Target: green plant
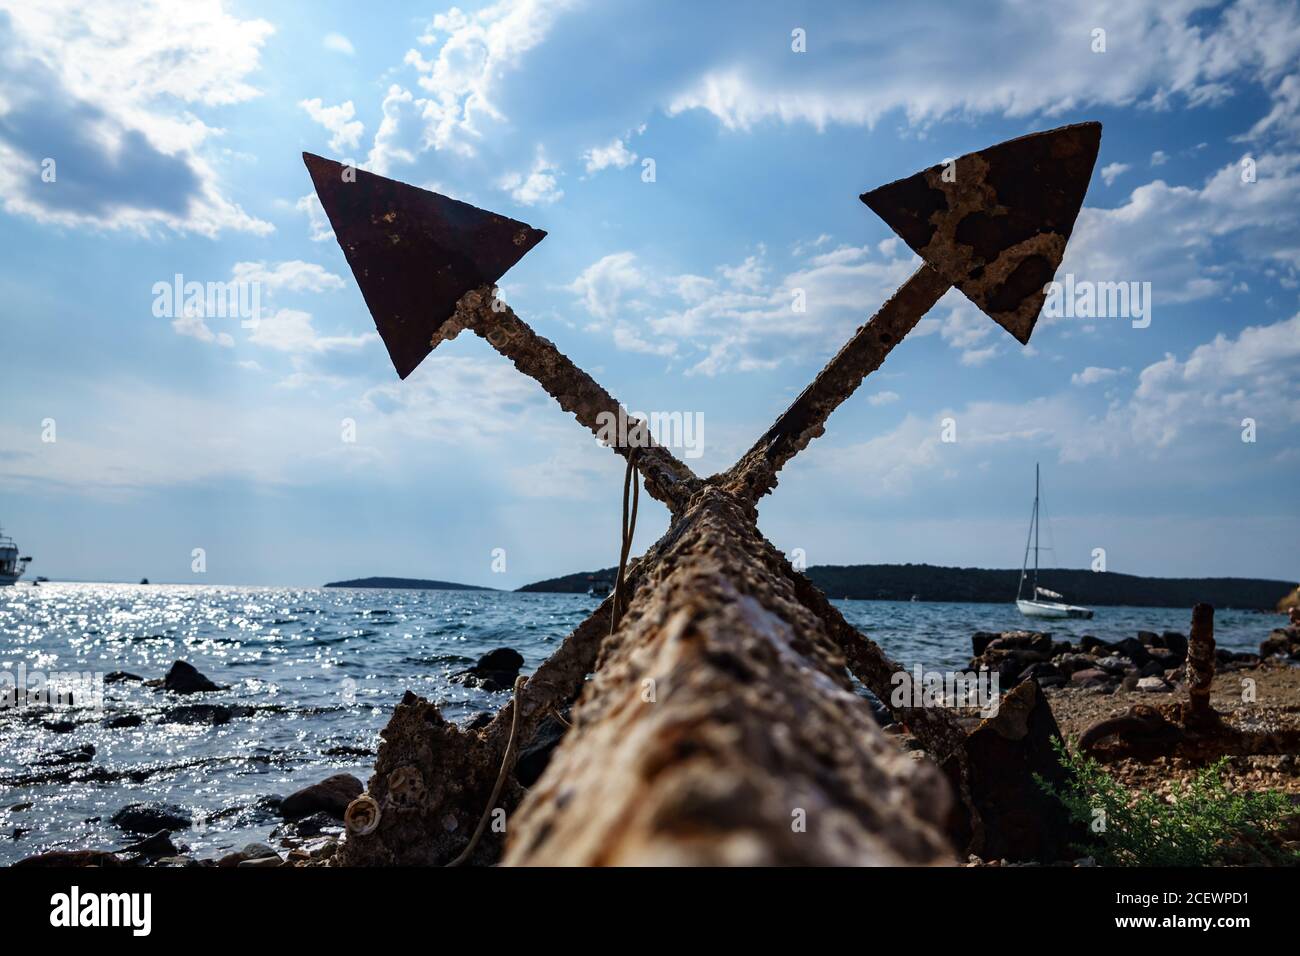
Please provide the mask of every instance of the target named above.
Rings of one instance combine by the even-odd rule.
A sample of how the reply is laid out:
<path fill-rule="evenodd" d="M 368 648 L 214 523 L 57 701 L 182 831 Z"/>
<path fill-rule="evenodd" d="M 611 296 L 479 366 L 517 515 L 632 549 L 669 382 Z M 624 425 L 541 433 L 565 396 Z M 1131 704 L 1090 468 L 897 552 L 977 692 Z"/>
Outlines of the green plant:
<path fill-rule="evenodd" d="M 1249 863 L 1299 864 L 1300 854 L 1280 846 L 1275 834 L 1297 810 L 1283 792 L 1233 793 L 1224 781 L 1225 757 L 1197 772 L 1188 782 L 1177 782 L 1169 798 L 1148 791 L 1135 795 L 1103 769 L 1096 760 L 1073 753 L 1058 739 L 1054 744 L 1069 782 L 1060 788 L 1035 775 L 1038 786 L 1061 801 L 1074 819 L 1087 828 L 1094 842 L 1077 848 L 1106 866 L 1198 866 Z"/>

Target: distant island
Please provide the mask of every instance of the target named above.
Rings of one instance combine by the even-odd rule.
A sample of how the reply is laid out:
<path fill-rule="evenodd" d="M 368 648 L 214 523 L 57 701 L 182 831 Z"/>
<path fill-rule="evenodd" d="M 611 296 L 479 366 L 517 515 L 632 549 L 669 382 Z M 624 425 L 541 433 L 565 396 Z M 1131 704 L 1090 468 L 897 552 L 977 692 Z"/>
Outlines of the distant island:
<path fill-rule="evenodd" d="M 391 577 L 369 577 L 357 579 L 326 583 L 323 587 L 330 588 L 379 588 L 402 589 L 490 591 L 497 589 L 479 586 L 442 581 Z"/>
<path fill-rule="evenodd" d="M 585 593 L 595 584 L 613 586 L 617 573 L 616 566 L 607 569 L 590 572 L 581 572 L 541 581 L 523 586 L 516 590 L 522 592 L 575 593 Z"/>
<path fill-rule="evenodd" d="M 1040 584 L 1066 594 L 1070 602 L 1087 606 L 1189 607 L 1198 602 L 1207 602 L 1219 608 L 1273 611 L 1297 587 L 1294 581 L 1236 578 L 1159 578 L 1075 569 L 1040 569 Z M 815 565 L 803 572 L 829 597 L 865 600 L 953 602 L 1008 603 L 1015 599 L 1020 570 L 941 567 L 923 564 Z M 529 592 L 585 593 L 594 581 L 612 582 L 617 569 L 575 573 L 523 586 L 517 590 Z"/>

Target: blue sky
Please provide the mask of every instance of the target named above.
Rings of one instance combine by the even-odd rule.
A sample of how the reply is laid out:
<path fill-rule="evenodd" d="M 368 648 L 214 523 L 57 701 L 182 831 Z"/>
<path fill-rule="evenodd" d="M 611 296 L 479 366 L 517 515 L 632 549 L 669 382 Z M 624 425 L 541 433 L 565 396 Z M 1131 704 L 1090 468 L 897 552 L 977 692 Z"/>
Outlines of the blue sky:
<path fill-rule="evenodd" d="M 1297 577 L 1300 456 L 1300 8 L 1285 2 L 743 4 L 530 2 L 483 4 L 226 3 L 0 3 L 0 341 L 6 397 L 0 408 L 0 521 L 36 559 L 29 573 L 77 579 L 309 584 L 367 574 L 433 577 L 501 587 L 616 563 L 622 463 L 472 335 L 445 344 L 399 383 L 311 190 L 299 153 L 312 150 L 521 219 L 551 233 L 502 282 L 509 303 L 634 410 L 701 413 L 706 427 L 698 474 L 727 468 L 918 263 L 857 198 L 862 191 L 1022 133 L 1094 118 L 1106 124 L 1097 169 L 1062 270 L 1081 280 L 1151 282 L 1152 321 L 1042 317 L 1026 349 L 952 291 L 832 419 L 827 434 L 791 463 L 761 510 L 760 526 L 781 549 L 803 548 L 809 563 L 910 562 L 1011 567 L 1020 560 L 1036 461 L 1042 462 L 1056 564 L 1085 568 L 1104 547 L 1108 570 L 1147 574 Z M 256 329 L 230 318 L 154 315 L 154 285 L 179 273 L 192 282 L 256 281 L 264 309 Z M 638 526 L 638 552 L 666 528 L 667 511 L 647 500 Z M 792 313 L 792 289 L 804 289 L 808 311 Z M 941 442 L 942 419 L 955 420 L 957 441 Z M 206 572 L 191 572 L 193 548 L 205 549 Z M 495 548 L 505 548 L 506 572 L 492 572 Z M 806 53 L 792 50 L 793 30 L 805 30 Z"/>

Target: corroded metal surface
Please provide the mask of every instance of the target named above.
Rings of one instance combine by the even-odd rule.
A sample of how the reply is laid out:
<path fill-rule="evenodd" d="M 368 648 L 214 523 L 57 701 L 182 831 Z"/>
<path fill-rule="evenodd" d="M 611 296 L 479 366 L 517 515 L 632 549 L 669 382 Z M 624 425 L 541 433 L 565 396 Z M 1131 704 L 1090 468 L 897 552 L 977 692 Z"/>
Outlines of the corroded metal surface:
<path fill-rule="evenodd" d="M 828 416 L 856 390 L 864 378 L 878 367 L 897 343 L 902 340 L 952 285 L 928 265 L 923 265 L 857 332 L 805 390 L 730 471 L 724 481 L 735 492 L 755 502 L 777 485 L 777 473 L 783 465 L 823 432 Z"/>
<path fill-rule="evenodd" d="M 601 415 L 619 416 L 620 405 L 609 393 L 545 338 L 539 335 L 485 287 L 466 293 L 461 299 L 445 334 L 452 337 L 462 328 L 471 329 L 483 337 L 522 372 L 535 380 L 568 412 L 600 438 L 602 429 Z M 681 510 L 700 482 L 688 467 L 647 435 L 647 445 L 638 449 L 636 465 L 644 478 L 647 492 L 670 507 L 675 513 Z M 614 444 L 612 450 L 626 458 L 632 450 L 632 446 Z"/>
<path fill-rule="evenodd" d="M 903 756 L 881 733 L 849 682 L 845 666 L 885 701 L 897 664 L 855 629 L 756 529 L 755 501 L 774 486 L 779 468 L 825 429 L 825 421 L 954 283 L 1024 342 L 1029 335 L 1045 283 L 1060 260 L 1096 155 L 1099 127 L 1089 124 L 1015 141 L 957 161 L 959 188 L 925 173 L 863 197 L 928 261 L 836 356 L 733 469 L 703 482 L 664 448 L 652 444 L 636 457 L 648 491 L 674 511 L 668 532 L 629 571 L 630 606 L 620 625 L 606 637 L 609 601 L 580 626 L 484 732 L 469 735 L 445 723 L 432 705 L 408 696 L 390 723 L 353 849 L 339 855 L 342 862 L 442 861 L 467 839 L 460 823 L 488 793 L 516 705 L 523 741 L 548 711 L 580 694 L 572 730 L 511 823 L 507 863 L 927 863 L 950 860 L 944 836 L 951 795 L 935 765 Z M 468 328 L 481 335 L 594 433 L 621 408 L 608 392 L 495 298 L 492 283 L 545 234 L 431 193 L 364 173 L 366 190 L 333 178 L 343 167 L 307 156 L 316 186 L 399 371 L 405 377 L 432 347 Z M 960 724 L 945 709 L 897 708 L 895 714 L 948 769 L 981 840 L 998 834 L 986 813 L 1002 800 Z M 987 723 L 1007 761 L 1019 761 L 1042 735 L 1008 735 L 1004 724 Z M 442 766 L 455 770 L 458 781 L 434 780 Z M 506 790 L 505 810 L 520 796 L 514 786 Z"/>
<path fill-rule="evenodd" d="M 1210 604 L 1200 603 L 1193 608 L 1186 664 L 1186 672 L 1188 687 L 1189 705 L 1193 714 L 1203 716 L 1210 714 L 1212 710 L 1210 703 L 1210 689 L 1214 679 L 1216 663 L 1216 646 L 1214 636 L 1214 609 Z"/>
<path fill-rule="evenodd" d="M 400 378 L 406 378 L 432 350 L 431 340 L 454 311 L 457 301 L 471 289 L 495 283 L 546 235 L 544 231 L 429 191 L 349 167 L 306 152 L 302 155 L 325 211 Z"/>
<path fill-rule="evenodd" d="M 1034 134 L 985 149 L 864 194 L 860 199 L 881 216 L 926 262 L 871 318 L 725 477 L 729 488 L 755 502 L 775 487 L 779 469 L 823 431 L 826 421 L 953 284 L 1022 343 L 1028 341 L 1045 297 L 1044 285 L 1055 275 L 1084 197 L 1099 148 L 1101 124 L 1087 123 Z"/>
<path fill-rule="evenodd" d="M 951 855 L 943 830 L 951 800 L 936 766 L 903 755 L 881 731 L 844 673 L 844 660 L 817 617 L 797 599 L 780 553 L 761 537 L 740 502 L 716 488 L 705 488 L 662 543 L 654 567 L 641 576 L 621 627 L 605 641 L 598 668 L 573 713 L 574 726 L 510 821 L 506 865 L 882 865 L 950 863 Z"/>
<path fill-rule="evenodd" d="M 914 251 L 1020 342 L 1027 343 L 1045 298 L 1044 286 L 1054 277 L 1085 195 L 1100 146 L 1101 124 L 1093 122 L 1067 126 L 1022 137 L 956 159 L 952 166 L 942 164 L 861 195 L 861 200 L 877 213 Z"/>

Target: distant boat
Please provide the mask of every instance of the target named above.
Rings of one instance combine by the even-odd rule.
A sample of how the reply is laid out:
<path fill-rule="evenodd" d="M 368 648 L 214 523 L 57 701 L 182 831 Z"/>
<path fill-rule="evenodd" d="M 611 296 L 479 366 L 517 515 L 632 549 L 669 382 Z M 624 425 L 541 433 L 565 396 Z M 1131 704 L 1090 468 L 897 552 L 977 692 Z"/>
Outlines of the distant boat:
<path fill-rule="evenodd" d="M 1067 618 L 1091 619 L 1094 613 L 1091 609 L 1064 603 L 1064 595 L 1040 586 L 1038 582 L 1039 565 L 1040 483 L 1038 464 L 1035 466 L 1035 496 L 1029 532 L 1016 599 L 1016 604 L 1020 612 L 1027 617 L 1060 619 Z M 1028 573 L 1028 556 L 1031 546 L 1034 554 L 1032 585 L 1029 599 L 1021 598 Z"/>
<path fill-rule="evenodd" d="M 589 596 L 603 599 L 609 596 L 613 589 L 613 583 L 603 580 L 593 580 L 586 593 Z"/>
<path fill-rule="evenodd" d="M 19 580 L 32 560 L 30 556 L 20 557 L 18 547 L 12 538 L 4 535 L 0 528 L 0 586 L 13 585 Z"/>

